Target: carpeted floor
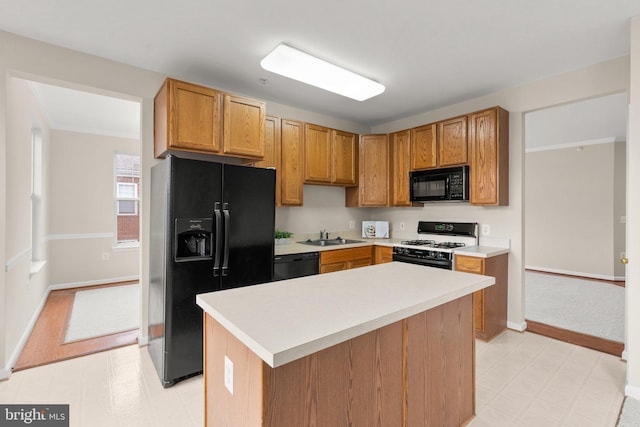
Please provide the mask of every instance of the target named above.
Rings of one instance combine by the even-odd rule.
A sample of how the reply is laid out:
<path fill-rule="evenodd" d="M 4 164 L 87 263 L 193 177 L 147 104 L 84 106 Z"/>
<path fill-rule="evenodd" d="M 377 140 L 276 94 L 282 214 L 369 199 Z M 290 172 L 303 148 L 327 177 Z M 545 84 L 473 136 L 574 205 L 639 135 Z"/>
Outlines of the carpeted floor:
<path fill-rule="evenodd" d="M 138 328 L 139 324 L 139 284 L 125 285 L 100 288 L 76 292 L 65 340 L 66 343 L 115 333 Z"/>
<path fill-rule="evenodd" d="M 525 318 L 534 321 L 581 333 L 619 342 L 624 342 L 624 320 L 625 288 L 597 281 L 526 271 L 525 276 Z"/>
<path fill-rule="evenodd" d="M 640 427 L 640 401 L 626 396 L 623 406 L 620 417 L 617 424 L 617 427 Z"/>

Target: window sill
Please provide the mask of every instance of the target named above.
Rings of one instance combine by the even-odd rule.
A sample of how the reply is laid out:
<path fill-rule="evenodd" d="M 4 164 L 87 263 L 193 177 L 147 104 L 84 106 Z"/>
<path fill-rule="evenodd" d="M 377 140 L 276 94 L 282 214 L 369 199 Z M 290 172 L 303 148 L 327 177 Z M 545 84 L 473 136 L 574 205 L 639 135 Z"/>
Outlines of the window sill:
<path fill-rule="evenodd" d="M 117 244 L 111 248 L 115 251 L 135 250 L 140 249 L 140 243 L 138 242 L 132 242 L 128 243 L 125 243 Z"/>
<path fill-rule="evenodd" d="M 30 266 L 30 276 L 32 276 L 37 274 L 43 269 L 47 262 L 46 260 L 32 260 Z"/>

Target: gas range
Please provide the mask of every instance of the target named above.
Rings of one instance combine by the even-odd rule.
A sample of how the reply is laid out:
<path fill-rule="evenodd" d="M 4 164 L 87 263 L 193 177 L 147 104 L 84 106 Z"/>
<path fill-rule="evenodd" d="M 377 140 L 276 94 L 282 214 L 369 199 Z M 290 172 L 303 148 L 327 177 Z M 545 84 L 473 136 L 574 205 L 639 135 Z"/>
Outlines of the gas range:
<path fill-rule="evenodd" d="M 460 247 L 466 246 L 466 243 L 460 242 L 437 242 L 433 240 L 423 240 L 419 239 L 417 240 L 411 240 L 401 241 L 400 245 L 409 247 L 414 246 L 418 246 L 422 248 L 443 249 L 454 249 Z"/>
<path fill-rule="evenodd" d="M 448 223 L 419 221 L 418 226 L 418 235 L 427 236 L 431 239 L 407 240 L 395 245 L 393 249 L 393 260 L 445 269 L 453 269 L 453 249 L 461 247 L 477 245 L 478 233 L 478 223 Z"/>

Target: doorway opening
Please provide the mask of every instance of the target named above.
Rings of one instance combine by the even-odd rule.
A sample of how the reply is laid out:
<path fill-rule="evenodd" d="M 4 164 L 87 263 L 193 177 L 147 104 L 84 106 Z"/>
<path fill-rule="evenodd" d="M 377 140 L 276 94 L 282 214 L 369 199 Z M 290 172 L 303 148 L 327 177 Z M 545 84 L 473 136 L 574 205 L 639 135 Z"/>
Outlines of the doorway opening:
<path fill-rule="evenodd" d="M 620 93 L 530 112 L 525 115 L 525 307 L 527 330 L 621 356 L 624 346 L 624 316 L 625 310 L 624 267 L 620 262 L 625 250 L 626 168 L 626 125 L 627 93 Z"/>
<path fill-rule="evenodd" d="M 8 124 L 13 135 L 35 130 L 38 137 L 38 151 L 32 148 L 33 165 L 37 166 L 30 176 L 41 176 L 41 180 L 32 179 L 32 200 L 37 200 L 36 209 L 32 208 L 32 270 L 29 280 L 29 301 L 12 301 L 19 305 L 32 306 L 35 301 L 46 299 L 14 369 L 22 369 L 137 342 L 140 319 L 139 285 L 140 245 L 140 129 L 141 103 L 126 96 L 85 88 L 79 90 L 65 84 L 50 84 L 11 76 L 8 80 L 8 108 L 17 119 Z M 11 177 L 16 186 L 22 186 L 19 181 L 28 177 Z M 40 360 L 34 359 L 33 354 L 42 356 Z"/>

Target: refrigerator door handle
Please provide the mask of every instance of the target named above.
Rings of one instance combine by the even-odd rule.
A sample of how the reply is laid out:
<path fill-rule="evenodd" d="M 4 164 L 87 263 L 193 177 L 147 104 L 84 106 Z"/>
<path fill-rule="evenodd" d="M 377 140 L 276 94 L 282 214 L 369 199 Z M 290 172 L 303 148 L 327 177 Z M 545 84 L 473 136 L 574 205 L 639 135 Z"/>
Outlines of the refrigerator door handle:
<path fill-rule="evenodd" d="M 213 273 L 214 277 L 218 277 L 220 274 L 220 257 L 222 241 L 221 238 L 221 231 L 222 215 L 220 207 L 220 202 L 215 202 L 214 206 L 215 226 L 216 239 L 215 240 L 215 251 Z"/>
<path fill-rule="evenodd" d="M 229 246 L 229 229 L 230 215 L 228 203 L 223 203 L 224 225 L 225 229 L 224 234 L 224 255 L 222 267 L 222 276 L 226 276 L 228 273 L 228 268 Z"/>

